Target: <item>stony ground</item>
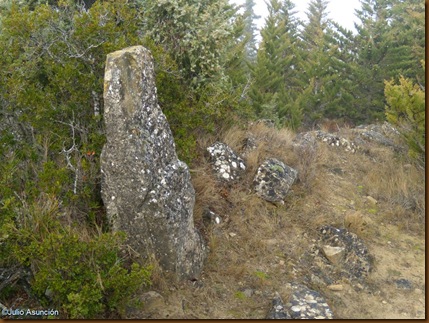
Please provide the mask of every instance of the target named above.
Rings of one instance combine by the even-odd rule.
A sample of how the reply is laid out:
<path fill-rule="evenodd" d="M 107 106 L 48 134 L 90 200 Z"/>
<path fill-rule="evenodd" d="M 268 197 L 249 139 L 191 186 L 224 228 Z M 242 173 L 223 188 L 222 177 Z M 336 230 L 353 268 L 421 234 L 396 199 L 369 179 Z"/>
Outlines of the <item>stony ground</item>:
<path fill-rule="evenodd" d="M 404 188 L 401 196 L 399 187 L 412 185 L 405 181 L 400 184 L 386 181 L 389 172 L 397 171 L 399 180 L 407 179 L 411 167 L 406 160 L 396 160 L 394 152 L 390 148 L 370 143 L 363 151 L 352 153 L 340 148 L 320 144 L 318 154 L 305 163 L 286 149 L 285 162 L 301 170 L 306 164 L 309 172 L 304 180 L 294 186 L 282 206 L 263 201 L 244 185 L 221 186 L 212 178 L 209 165 L 204 164 L 193 172 L 197 194 L 196 220 L 204 234 L 211 251 L 206 263 L 204 273 L 198 280 L 172 284 L 162 277 L 155 281 L 152 294 L 146 295 L 144 311 L 138 314 L 141 318 L 202 319 L 261 319 L 265 318 L 270 308 L 272 299 L 278 293 L 284 301 L 291 295 L 290 282 L 303 283 L 323 296 L 333 312 L 334 318 L 349 319 L 425 319 L 425 252 L 424 219 L 415 215 L 407 206 L 412 198 Z M 349 279 L 332 274 L 330 285 L 316 278 L 311 268 L 314 264 L 306 262 L 304 255 L 318 240 L 318 230 L 323 225 L 330 225 L 340 228 L 346 228 L 357 235 L 367 247 L 371 256 L 371 270 L 368 276 L 361 280 Z M 206 203 L 217 203 L 222 220 L 221 224 L 205 225 L 199 216 L 202 200 Z M 258 161 L 275 152 L 260 145 Z M 416 170 L 410 177 L 419 176 Z"/>

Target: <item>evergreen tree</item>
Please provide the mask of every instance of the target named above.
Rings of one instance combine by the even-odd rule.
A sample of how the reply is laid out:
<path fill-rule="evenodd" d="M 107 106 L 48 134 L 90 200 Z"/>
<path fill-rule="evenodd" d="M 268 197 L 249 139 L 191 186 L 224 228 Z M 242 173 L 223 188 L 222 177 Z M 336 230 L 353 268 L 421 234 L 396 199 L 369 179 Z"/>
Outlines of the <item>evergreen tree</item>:
<path fill-rule="evenodd" d="M 277 0 L 271 0 L 268 6 L 269 15 L 266 19 L 266 23 L 264 27 L 261 31 L 262 40 L 257 55 L 256 64 L 253 69 L 253 83 L 250 92 L 251 103 L 256 112 L 256 116 L 274 119 L 278 123 L 285 123 L 294 128 L 298 127 L 301 121 L 301 112 L 299 108 L 295 103 L 295 97 L 297 82 L 296 78 L 298 58 L 295 48 L 295 44 L 297 40 L 297 22 L 293 16 L 293 3 L 289 0 L 281 2 Z"/>
<path fill-rule="evenodd" d="M 244 10 L 245 24 L 245 34 L 247 38 L 246 49 L 246 53 L 248 60 L 252 61 L 256 58 L 257 48 L 257 43 L 255 34 L 258 32 L 255 22 L 256 20 L 262 17 L 255 14 L 254 9 L 255 4 L 254 0 L 246 0 L 244 6 L 245 12 Z"/>
<path fill-rule="evenodd" d="M 360 103 L 360 116 L 364 121 L 369 122 L 383 118 L 384 108 L 383 82 L 386 77 L 386 72 L 384 68 L 384 61 L 390 42 L 387 36 L 389 27 L 387 22 L 390 17 L 391 0 L 363 0 L 361 9 L 356 11 L 357 17 L 362 21 L 360 25 L 356 24 L 356 28 L 358 32 L 355 45 L 358 50 L 358 60 L 359 70 L 357 70 L 358 96 Z"/>
<path fill-rule="evenodd" d="M 307 125 L 325 116 L 330 107 L 334 105 L 338 96 L 337 90 L 341 83 L 336 64 L 337 48 L 330 41 L 328 34 L 332 33 L 330 20 L 327 17 L 327 6 L 328 2 L 325 0 L 312 0 L 309 4 L 307 14 L 308 21 L 303 27 L 300 37 L 300 55 L 301 57 L 299 69 L 303 86 L 301 102 L 303 111 L 305 116 L 305 122 Z"/>

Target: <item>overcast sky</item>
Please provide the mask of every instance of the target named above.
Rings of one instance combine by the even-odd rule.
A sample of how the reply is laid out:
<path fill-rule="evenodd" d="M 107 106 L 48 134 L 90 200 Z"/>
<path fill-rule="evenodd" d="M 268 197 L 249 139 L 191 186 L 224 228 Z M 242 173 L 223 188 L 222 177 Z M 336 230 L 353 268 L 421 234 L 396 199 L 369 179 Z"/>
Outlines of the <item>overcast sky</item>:
<path fill-rule="evenodd" d="M 359 0 L 329 0 L 328 8 L 327 9 L 328 13 L 328 17 L 332 19 L 337 22 L 344 27 L 355 32 L 354 26 L 354 22 L 357 22 L 357 19 L 354 14 L 355 10 L 360 8 L 360 4 Z M 260 29 L 264 24 L 265 18 L 268 13 L 265 2 L 264 0 L 254 0 L 255 4 L 254 10 L 256 14 L 263 17 L 256 23 Z M 298 13 L 297 14 L 298 17 L 306 21 L 306 13 L 310 0 L 291 0 L 295 5 L 295 9 Z M 244 0 L 229 0 L 233 3 L 242 4 L 245 2 Z"/>

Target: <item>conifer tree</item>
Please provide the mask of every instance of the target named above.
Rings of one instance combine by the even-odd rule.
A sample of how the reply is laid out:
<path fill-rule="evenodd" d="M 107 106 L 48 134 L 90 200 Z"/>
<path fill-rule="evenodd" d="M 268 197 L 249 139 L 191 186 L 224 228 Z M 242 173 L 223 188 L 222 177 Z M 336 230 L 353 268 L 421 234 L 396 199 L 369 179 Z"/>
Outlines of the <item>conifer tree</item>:
<path fill-rule="evenodd" d="M 258 31 L 256 25 L 255 20 L 259 19 L 261 16 L 255 14 L 254 9 L 255 4 L 254 0 L 246 0 L 244 7 L 245 11 L 244 12 L 245 29 L 244 31 L 247 38 L 246 47 L 246 54 L 247 58 L 251 61 L 255 60 L 257 51 L 257 44 L 256 35 L 255 35 Z"/>
<path fill-rule="evenodd" d="M 266 19 L 265 27 L 261 31 L 262 40 L 257 55 L 256 64 L 253 69 L 253 77 L 254 81 L 250 91 L 250 96 L 252 104 L 257 116 L 274 119 L 278 123 L 284 123 L 295 129 L 301 123 L 301 112 L 299 108 L 295 103 L 295 96 L 297 86 L 296 71 L 296 67 L 298 63 L 298 57 L 295 48 L 297 37 L 297 22 L 293 15 L 294 4 L 289 0 L 281 2 L 277 0 L 271 0 L 268 6 L 269 15 Z"/>
<path fill-rule="evenodd" d="M 340 80 L 339 75 L 334 63 L 337 49 L 329 40 L 328 34 L 331 33 L 330 21 L 327 17 L 327 6 L 328 2 L 325 0 L 312 0 L 309 4 L 307 14 L 308 22 L 303 25 L 303 29 L 300 36 L 300 55 L 301 57 L 299 69 L 303 86 L 301 103 L 307 125 L 325 116 L 330 106 L 334 105 L 337 94 L 334 90 L 338 87 Z"/>

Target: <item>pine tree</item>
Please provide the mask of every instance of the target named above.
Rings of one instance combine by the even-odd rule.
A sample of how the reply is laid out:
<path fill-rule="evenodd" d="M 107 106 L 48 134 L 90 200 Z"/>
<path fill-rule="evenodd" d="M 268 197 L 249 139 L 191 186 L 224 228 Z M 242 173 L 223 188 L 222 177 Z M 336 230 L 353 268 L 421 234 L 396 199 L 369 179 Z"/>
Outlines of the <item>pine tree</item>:
<path fill-rule="evenodd" d="M 264 27 L 261 31 L 262 40 L 260 44 L 255 65 L 253 69 L 253 83 L 249 94 L 257 116 L 274 119 L 278 123 L 284 123 L 294 128 L 299 127 L 301 120 L 301 112 L 299 108 L 295 103 L 295 96 L 297 86 L 296 73 L 296 67 L 298 63 L 298 57 L 295 48 L 297 37 L 297 22 L 293 15 L 294 4 L 289 0 L 281 2 L 277 0 L 271 0 L 268 6 L 269 15 L 266 19 L 266 23 Z"/>
<path fill-rule="evenodd" d="M 244 5 L 245 29 L 244 31 L 247 38 L 246 47 L 246 56 L 250 61 L 254 61 L 256 57 L 257 49 L 257 44 L 256 35 L 254 35 L 258 32 L 255 21 L 256 20 L 262 17 L 255 14 L 254 9 L 255 4 L 254 0 L 246 0 Z"/>
<path fill-rule="evenodd" d="M 303 86 L 300 100 L 305 117 L 305 122 L 307 125 L 327 115 L 327 110 L 332 110 L 332 106 L 335 105 L 338 94 L 338 88 L 341 82 L 336 65 L 337 48 L 330 41 L 329 34 L 332 33 L 331 26 L 331 22 L 327 17 L 327 6 L 328 2 L 325 0 L 312 0 L 309 4 L 307 13 L 308 22 L 303 25 L 303 29 L 300 36 L 300 55 L 301 57 L 299 69 Z"/>

